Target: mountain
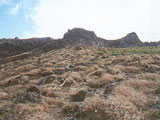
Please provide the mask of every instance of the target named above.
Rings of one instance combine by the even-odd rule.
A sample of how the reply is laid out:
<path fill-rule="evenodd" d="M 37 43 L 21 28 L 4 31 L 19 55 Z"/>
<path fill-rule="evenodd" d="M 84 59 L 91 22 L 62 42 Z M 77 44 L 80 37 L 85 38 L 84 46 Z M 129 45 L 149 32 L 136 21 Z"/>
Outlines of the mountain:
<path fill-rule="evenodd" d="M 123 48 L 139 46 L 159 46 L 160 44 L 160 42 L 148 43 L 144 43 L 140 40 L 135 32 L 131 33 L 130 33 L 126 36 L 117 40 L 108 40 L 97 37 L 95 33 L 92 31 L 87 30 L 80 28 L 75 28 L 71 30 L 69 30 L 63 35 L 65 36 L 61 39 L 53 39 L 49 37 L 44 38 L 40 38 L 22 39 L 17 39 L 19 38 L 11 39 L 1 39 L 0 42 L 0 59 L 3 58 L 9 57 L 15 55 L 21 54 L 22 53 L 31 51 L 37 49 L 41 48 L 40 49 L 45 52 L 55 49 L 63 48 L 68 46 L 77 45 L 97 45 L 105 47 L 119 48 Z"/>
<path fill-rule="evenodd" d="M 98 37 L 94 32 L 79 28 L 75 28 L 65 33 L 63 39 L 42 38 L 20 39 L 17 38 L 13 39 L 4 39 L 0 40 L 0 55 L 2 55 L 0 61 L 0 120 L 158 120 L 160 117 L 160 47 L 142 47 L 145 46 L 156 45 L 159 43 L 143 43 L 134 32 L 127 35 L 121 39 L 113 40 L 106 40 Z M 141 47 L 133 47 L 135 46 L 143 46 Z"/>

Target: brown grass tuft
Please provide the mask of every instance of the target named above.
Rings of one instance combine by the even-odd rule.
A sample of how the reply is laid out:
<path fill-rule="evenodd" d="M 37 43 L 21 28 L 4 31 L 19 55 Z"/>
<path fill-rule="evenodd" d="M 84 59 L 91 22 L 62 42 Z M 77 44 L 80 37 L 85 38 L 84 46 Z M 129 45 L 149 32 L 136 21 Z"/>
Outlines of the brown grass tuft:
<path fill-rule="evenodd" d="M 140 91 L 146 94 L 150 93 L 156 88 L 157 84 L 155 82 L 144 80 L 140 80 L 135 79 L 127 81 L 124 83 L 124 85 L 135 89 L 136 90 Z"/>
<path fill-rule="evenodd" d="M 149 99 L 144 93 L 140 91 L 136 91 L 134 88 L 123 85 L 120 85 L 116 87 L 112 92 L 114 94 L 120 94 L 124 96 L 125 96 L 126 99 L 131 102 L 139 108 L 143 109 L 146 108 L 146 105 L 149 101 Z"/>
<path fill-rule="evenodd" d="M 109 107 L 108 108 L 109 111 L 112 111 L 116 113 L 115 115 L 116 119 L 121 119 L 130 120 L 134 119 L 132 120 L 142 120 L 144 117 L 144 115 L 138 111 L 137 107 L 128 99 L 124 96 L 120 94 L 116 94 L 114 95 L 110 95 L 107 100 L 107 103 Z"/>
<path fill-rule="evenodd" d="M 73 72 L 72 71 L 71 76 L 75 81 L 80 82 L 82 81 L 81 74 L 77 72 Z"/>
<path fill-rule="evenodd" d="M 83 110 L 80 117 L 84 117 L 89 119 L 90 120 L 104 120 L 113 119 L 115 114 L 114 112 L 112 113 L 111 111 L 107 111 L 107 104 L 105 100 L 101 98 L 97 97 L 92 97 L 94 98 L 87 99 L 86 102 L 86 106 L 84 106 Z"/>
<path fill-rule="evenodd" d="M 131 73 L 137 73 L 141 71 L 139 68 L 133 66 L 129 66 L 124 68 L 124 72 Z"/>
<path fill-rule="evenodd" d="M 90 87 L 97 88 L 102 87 L 108 84 L 109 83 L 115 82 L 114 81 L 114 79 L 112 75 L 105 73 L 103 73 L 101 77 L 96 79 L 92 79 L 88 80 L 88 84 Z"/>
<path fill-rule="evenodd" d="M 141 74 L 137 76 L 141 79 L 148 80 L 156 81 L 160 80 L 160 74 L 156 73 L 149 73 L 145 74 Z"/>
<path fill-rule="evenodd" d="M 3 99 L 8 97 L 8 94 L 4 92 L 0 92 L 0 99 Z"/>

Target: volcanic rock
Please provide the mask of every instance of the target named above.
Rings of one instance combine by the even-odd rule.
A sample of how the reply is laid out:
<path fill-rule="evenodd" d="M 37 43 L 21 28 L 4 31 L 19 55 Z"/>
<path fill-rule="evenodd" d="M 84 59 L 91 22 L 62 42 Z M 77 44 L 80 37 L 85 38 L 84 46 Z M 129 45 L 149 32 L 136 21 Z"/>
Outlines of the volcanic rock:
<path fill-rule="evenodd" d="M 68 32 L 64 34 L 64 38 L 62 39 L 73 39 L 77 38 L 86 39 L 93 39 L 97 38 L 97 37 L 93 31 L 88 31 L 84 29 L 80 28 L 75 28 L 71 30 L 68 30 Z"/>

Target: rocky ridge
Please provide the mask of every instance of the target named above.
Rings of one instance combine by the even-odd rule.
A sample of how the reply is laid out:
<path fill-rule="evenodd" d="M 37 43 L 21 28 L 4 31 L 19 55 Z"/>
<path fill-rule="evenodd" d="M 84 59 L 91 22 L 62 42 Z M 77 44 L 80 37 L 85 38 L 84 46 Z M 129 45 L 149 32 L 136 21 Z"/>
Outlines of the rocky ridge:
<path fill-rule="evenodd" d="M 135 32 L 131 33 L 130 33 L 126 36 L 120 39 L 116 40 L 108 40 L 97 37 L 95 33 L 93 31 L 89 31 L 81 28 L 75 28 L 71 30 L 67 30 L 69 31 L 63 35 L 65 36 L 61 39 L 53 39 L 48 37 L 46 38 L 40 38 L 22 39 L 16 39 L 18 38 L 12 39 L 0 39 L 0 59 L 27 52 L 40 48 L 43 51 L 48 51 L 74 45 L 96 45 L 106 47 L 119 48 L 123 48 L 139 46 L 159 46 L 160 44 L 160 42 L 156 42 L 148 43 L 146 42 L 144 43 L 140 40 Z"/>

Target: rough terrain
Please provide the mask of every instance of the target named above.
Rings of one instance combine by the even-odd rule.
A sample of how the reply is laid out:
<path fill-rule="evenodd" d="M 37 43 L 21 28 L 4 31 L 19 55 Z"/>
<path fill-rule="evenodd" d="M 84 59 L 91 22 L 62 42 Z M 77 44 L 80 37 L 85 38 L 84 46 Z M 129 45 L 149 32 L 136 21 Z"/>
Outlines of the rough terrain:
<path fill-rule="evenodd" d="M 76 120 L 142 120 L 160 120 L 160 47 L 144 47 L 122 48 L 107 48 L 99 46 L 79 45 L 77 46 L 72 46 L 47 52 L 40 52 L 36 55 L 31 55 L 26 58 L 16 59 L 16 61 L 9 61 L 9 63 L 1 64 L 0 67 L 0 120 Z"/>

